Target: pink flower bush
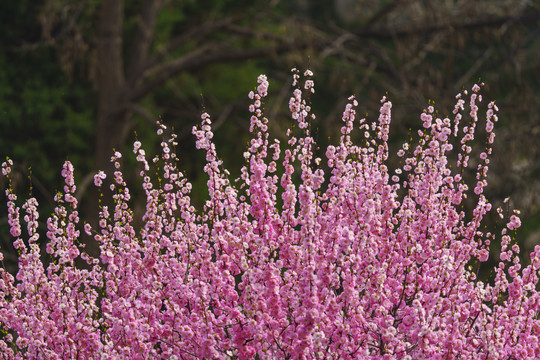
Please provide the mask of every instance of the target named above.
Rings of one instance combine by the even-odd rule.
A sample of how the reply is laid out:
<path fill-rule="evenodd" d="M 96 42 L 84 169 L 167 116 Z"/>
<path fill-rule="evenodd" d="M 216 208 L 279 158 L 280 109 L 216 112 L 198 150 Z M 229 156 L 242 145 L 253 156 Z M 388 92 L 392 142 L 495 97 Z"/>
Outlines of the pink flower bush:
<path fill-rule="evenodd" d="M 66 162 L 61 174 L 65 179 L 64 191 L 56 196 L 57 208 L 47 220 L 47 251 L 55 260 L 45 268 L 40 258 L 37 201 L 31 197 L 20 207 L 11 186 L 6 190 L 9 224 L 19 256 L 19 271 L 15 277 L 0 269 L 0 357 L 4 359 L 469 359 L 538 359 L 540 355 L 540 298 L 537 291 L 540 245 L 530 254 L 531 264 L 522 269 L 512 234 L 521 222 L 513 213 L 501 235 L 483 231 L 482 220 L 492 206 L 483 195 L 497 116 L 495 103 L 487 104 L 485 148 L 478 157 L 472 150 L 479 121 L 480 86 L 475 85 L 467 103 L 459 94 L 452 118 L 438 118 L 432 106 L 422 112 L 418 144 L 404 144 L 400 150 L 401 168 L 390 170 L 388 141 L 392 104 L 383 97 L 378 120 L 371 124 L 356 118 L 357 101 L 352 96 L 345 108 L 339 143 L 327 147 L 324 161 L 317 156 L 317 147 L 310 131 L 311 107 L 302 96 L 315 90 L 309 70 L 302 85 L 298 71 L 293 71 L 295 89 L 288 105 L 297 126 L 288 131 L 288 144 L 270 140 L 263 108 L 269 85 L 266 76 L 260 75 L 256 90 L 249 93 L 252 138 L 244 155 L 246 163 L 236 184 L 230 181 L 213 143 L 210 116 L 204 113 L 201 125 L 193 129 L 197 147 L 205 151 L 209 198 L 201 212 L 196 210 L 190 199 L 191 185 L 178 169 L 174 136 L 161 142 L 162 153 L 150 160 L 138 140 L 133 149 L 140 166 L 147 206 L 140 227 L 136 227 L 128 188 L 121 173 L 118 152 L 111 159 L 116 169 L 113 175 L 100 172 L 94 178 L 95 186 L 109 186 L 114 192 L 114 207 L 101 206 L 98 228 L 79 221 L 72 164 Z M 478 280 L 471 264 L 488 260 L 490 243 L 501 241 L 500 257 L 491 284 Z M 82 230 L 101 244 L 101 258 L 90 258 L 78 244 Z M 469 188 L 463 176 L 471 163 L 477 163 L 475 183 Z M 85 270 L 74 265 L 78 256 L 90 264 Z M 11 160 L 2 165 L 2 174 L 9 179 Z M 352 140 L 355 125 L 362 139 L 357 145 Z M 463 204 L 467 197 L 474 202 L 471 212 Z M 458 158 L 453 167 L 448 154 Z"/>

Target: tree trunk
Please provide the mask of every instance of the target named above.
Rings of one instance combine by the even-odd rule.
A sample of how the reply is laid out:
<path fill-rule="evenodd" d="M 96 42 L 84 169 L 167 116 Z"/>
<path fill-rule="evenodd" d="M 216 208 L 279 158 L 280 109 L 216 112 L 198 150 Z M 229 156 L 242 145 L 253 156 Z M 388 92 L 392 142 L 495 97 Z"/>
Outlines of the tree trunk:
<path fill-rule="evenodd" d="M 125 110 L 122 110 L 123 94 L 125 87 L 124 73 L 123 68 L 122 44 L 123 4 L 122 0 L 108 0 L 101 2 L 98 48 L 99 78 L 99 93 L 96 138 L 96 168 L 105 170 L 108 165 L 108 159 L 113 148 L 118 148 L 121 143 L 119 138 L 126 121 Z"/>
<path fill-rule="evenodd" d="M 120 149 L 124 141 L 124 129 L 127 123 L 127 110 L 124 105 L 125 91 L 125 85 L 123 65 L 123 37 L 122 28 L 123 24 L 124 2 L 120 0 L 101 1 L 99 31 L 97 47 L 98 71 L 98 101 L 97 124 L 95 136 L 95 163 L 94 167 L 95 171 L 104 170 L 108 175 L 109 180 L 113 175 L 113 166 L 110 162 L 110 158 L 114 149 Z M 108 193 L 108 189 L 104 187 L 105 196 L 101 197 L 100 193 L 92 184 L 87 193 L 86 205 L 83 209 L 85 213 L 84 219 L 96 230 L 98 229 L 98 215 L 100 206 L 108 205 L 111 212 L 112 200 Z M 84 236 L 82 241 L 88 254 L 95 257 L 99 257 L 99 244 L 91 238 Z M 102 198 L 103 203 L 99 203 Z"/>

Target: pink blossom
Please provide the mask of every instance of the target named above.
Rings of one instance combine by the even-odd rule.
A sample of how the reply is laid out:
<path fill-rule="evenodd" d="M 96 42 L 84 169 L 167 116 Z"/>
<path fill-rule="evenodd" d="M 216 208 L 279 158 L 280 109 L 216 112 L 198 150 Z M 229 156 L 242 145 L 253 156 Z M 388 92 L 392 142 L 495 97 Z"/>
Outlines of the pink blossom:
<path fill-rule="evenodd" d="M 512 215 L 510 218 L 510 221 L 507 226 L 509 230 L 513 230 L 519 228 L 521 225 L 521 220 L 516 215 Z"/>
<path fill-rule="evenodd" d="M 95 186 L 100 187 L 102 184 L 102 179 L 103 181 L 106 177 L 106 175 L 103 171 L 99 171 L 95 176 L 94 174 L 94 182 Z"/>
<path fill-rule="evenodd" d="M 432 119 L 436 109 L 432 105 L 420 116 L 424 126 L 415 143 L 405 143 L 393 160 L 387 144 L 393 104 L 383 97 L 378 116 L 372 123 L 356 117 L 358 103 L 352 96 L 342 113 L 342 131 L 336 142 L 319 151 L 311 132 L 312 107 L 301 91 L 313 89 L 312 73 L 306 70 L 303 86 L 298 69 L 293 70 L 294 91 L 288 106 L 296 125 L 287 131 L 288 142 L 271 141 L 262 105 L 270 84 L 264 75 L 259 76 L 257 88 L 248 95 L 251 100 L 250 129 L 253 135 L 243 156 L 245 164 L 236 182 L 231 181 L 214 145 L 210 114 L 202 113 L 200 126 L 193 128 L 197 148 L 205 153 L 208 200 L 197 210 L 191 199 L 192 186 L 179 170 L 169 147 L 176 137 L 162 139 L 160 154 L 149 163 L 139 141 L 134 142 L 134 155 L 144 168 L 140 173 L 146 203 L 141 215 L 130 207 L 131 192 L 120 170 L 121 153 L 115 152 L 110 161 L 115 165 L 112 205 L 100 207 L 98 226 L 83 223 L 84 233 L 98 243 L 101 254 L 95 259 L 78 246 L 81 234 L 73 166 L 66 161 L 61 172 L 65 184 L 55 197 L 56 208 L 46 221 L 47 252 L 54 260 L 47 266 L 40 261 L 37 200 L 32 198 L 20 205 L 8 181 L 7 198 L 7 220 L 20 263 L 16 278 L 0 267 L 0 350 L 6 359 L 84 358 L 149 359 L 417 359 L 540 358 L 540 325 L 536 270 L 540 267 L 540 245 L 530 254 L 531 264 L 522 267 L 512 232 L 522 224 L 515 210 L 500 234 L 485 231 L 483 220 L 492 207 L 484 193 L 494 133 L 488 134 L 488 146 L 481 154 L 474 184 L 461 175 L 470 159 L 481 106 L 481 86 L 474 86 L 469 104 L 465 103 L 466 91 L 458 96 L 453 119 Z M 487 261 L 495 241 L 501 243 L 490 283 L 478 280 L 469 260 Z M 486 122 L 496 119 L 494 102 L 489 104 Z M 107 174 L 100 170 L 93 178 L 99 188 Z M 358 128 L 367 134 L 358 145 L 353 142 Z M 450 151 L 457 151 L 458 168 L 450 164 Z M 2 164 L 2 174 L 9 177 L 12 161 Z M 83 269 L 76 267 L 79 258 L 89 264 Z M 167 127 L 158 122 L 159 135 Z M 463 144 L 454 150 L 450 142 Z M 508 218 L 500 207 L 499 217 Z"/>

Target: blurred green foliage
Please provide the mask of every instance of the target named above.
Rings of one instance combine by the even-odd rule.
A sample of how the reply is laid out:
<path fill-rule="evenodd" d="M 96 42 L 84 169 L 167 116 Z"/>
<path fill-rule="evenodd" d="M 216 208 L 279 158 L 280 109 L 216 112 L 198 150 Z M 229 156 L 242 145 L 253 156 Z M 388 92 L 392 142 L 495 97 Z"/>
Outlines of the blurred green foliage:
<path fill-rule="evenodd" d="M 40 38 L 40 27 L 36 20 L 39 5 L 30 1 L 2 2 L 0 10 L 2 29 L 2 41 L 0 45 L 0 139 L 0 154 L 16 159 L 20 166 L 32 167 L 34 176 L 53 192 L 63 160 L 70 158 L 82 171 L 89 171 L 91 166 L 91 145 L 93 140 L 94 106 L 95 101 L 93 91 L 84 77 L 77 77 L 73 81 L 69 81 L 58 65 L 54 49 L 39 45 L 33 46 Z"/>
<path fill-rule="evenodd" d="M 195 149 L 191 128 L 199 123 L 201 112 L 207 111 L 213 119 L 217 151 L 235 178 L 244 162 L 242 154 L 249 137 L 248 92 L 255 88 L 257 75 L 265 72 L 270 78 L 270 95 L 263 106 L 271 121 L 272 135 L 282 139 L 287 126 L 294 125 L 286 110 L 291 88 L 290 67 L 315 70 L 315 90 L 312 107 L 317 116 L 312 126 L 321 149 L 338 137 L 340 118 L 348 96 L 354 93 L 360 104 L 358 116 L 376 120 L 380 97 L 387 94 L 394 103 L 391 139 L 393 150 L 421 125 L 417 117 L 429 101 L 434 101 L 442 116 L 450 115 L 456 93 L 481 78 L 487 82 L 486 93 L 490 99 L 496 99 L 502 111 L 495 156 L 490 176 L 495 186 L 488 188 L 488 196 L 498 201 L 521 188 L 531 185 L 540 165 L 532 160 L 538 153 L 535 133 L 540 127 L 540 105 L 536 96 L 540 91 L 538 50 L 540 46 L 540 22 L 526 20 L 540 13 L 537 5 L 533 4 L 505 22 L 489 24 L 495 18 L 509 15 L 490 13 L 496 6 L 485 8 L 481 3 L 454 17 L 436 7 L 455 2 L 433 2 L 358 1 L 362 9 L 349 21 L 342 21 L 332 1 L 305 1 L 190 0 L 174 1 L 157 17 L 150 55 L 155 55 L 176 38 L 207 24 L 232 17 L 238 19 L 234 29 L 220 30 L 186 38 L 183 45 L 164 55 L 165 61 L 177 58 L 208 44 L 227 44 L 236 49 L 255 49 L 275 44 L 313 40 L 301 50 L 244 60 L 220 62 L 177 74 L 137 102 L 148 114 L 131 113 L 127 144 L 121 151 L 128 155 L 133 141 L 139 139 L 149 155 L 158 150 L 161 139 L 155 135 L 155 120 L 159 118 L 179 135 L 178 153 L 181 168 L 193 182 L 194 199 L 200 206 L 206 195 L 206 178 L 203 174 L 204 154 Z M 70 1 L 66 0 L 0 1 L 0 157 L 9 156 L 18 164 L 13 179 L 23 193 L 28 186 L 26 169 L 31 166 L 34 196 L 42 203 L 49 204 L 61 184 L 59 173 L 66 158 L 74 163 L 77 183 L 92 173 L 95 145 L 98 90 L 96 83 L 96 37 L 100 0 Z M 125 2 L 123 46 L 126 58 L 133 41 L 143 0 Z M 524 237 L 533 234 L 538 225 L 538 202 L 527 203 L 527 193 L 522 191 L 516 205 L 526 204 L 531 218 L 524 221 Z M 516 174 L 514 161 L 523 160 L 531 170 Z M 123 160 L 129 171 L 137 167 L 136 161 L 127 155 Z M 475 24 L 459 27 L 461 20 Z M 491 175 L 509 173 L 498 180 Z M 133 171 L 128 180 L 137 182 Z M 44 32 L 44 22 L 51 26 Z"/>

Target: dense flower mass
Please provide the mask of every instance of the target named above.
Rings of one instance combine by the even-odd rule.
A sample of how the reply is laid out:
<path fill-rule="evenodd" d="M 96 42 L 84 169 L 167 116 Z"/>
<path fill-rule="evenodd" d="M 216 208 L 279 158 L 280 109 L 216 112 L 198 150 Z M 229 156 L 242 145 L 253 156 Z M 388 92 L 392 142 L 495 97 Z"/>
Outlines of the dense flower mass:
<path fill-rule="evenodd" d="M 404 144 L 398 152 L 402 166 L 390 170 L 388 142 L 392 103 L 383 97 L 378 120 L 371 124 L 356 117 L 357 102 L 352 96 L 345 108 L 339 143 L 327 147 L 322 161 L 310 130 L 311 109 L 303 94 L 316 90 L 309 70 L 302 85 L 300 72 L 293 70 L 295 89 L 288 105 L 296 124 L 288 133 L 287 145 L 270 139 L 263 107 L 270 83 L 262 74 L 254 91 L 249 92 L 252 138 L 244 155 L 246 163 L 236 184 L 231 181 L 214 147 L 210 116 L 204 112 L 201 125 L 193 129 L 197 147 L 206 153 L 209 201 L 197 212 L 190 199 L 191 185 L 178 169 L 174 136 L 161 142 L 162 152 L 150 161 L 140 142 L 133 144 L 146 199 L 146 212 L 137 222 L 130 206 L 131 194 L 121 172 L 119 152 L 113 154 L 114 174 L 97 173 L 94 179 L 96 187 L 108 186 L 114 191 L 114 207 L 101 206 L 96 228 L 79 221 L 72 164 L 66 162 L 62 171 L 66 186 L 56 197 L 57 208 L 47 220 L 47 252 L 56 260 L 44 267 L 38 246 L 38 202 L 32 198 L 19 207 L 11 186 L 6 190 L 9 225 L 19 257 L 17 278 L 0 269 L 0 357 L 4 359 L 468 359 L 539 359 L 540 351 L 539 295 L 537 291 L 540 245 L 531 253 L 531 264 L 522 268 L 511 233 L 521 225 L 518 216 L 511 214 L 500 236 L 483 230 L 482 220 L 491 207 L 484 194 L 497 108 L 494 103 L 487 104 L 485 148 L 479 156 L 472 150 L 479 121 L 480 85 L 459 95 L 451 118 L 439 118 L 431 105 L 421 114 L 422 126 L 416 144 Z M 470 264 L 487 261 L 493 241 L 501 241 L 500 257 L 491 284 L 480 281 Z M 77 245 L 82 230 L 100 244 L 101 258 L 92 258 Z M 477 163 L 475 181 L 470 188 L 464 180 L 466 168 Z M 11 159 L 2 165 L 2 174 L 10 179 Z M 79 257 L 88 262 L 87 269 L 76 268 L 74 261 Z M 361 143 L 353 143 L 354 127 L 360 128 Z M 471 211 L 463 204 L 466 197 L 474 203 Z M 166 126 L 159 124 L 159 135 Z"/>

